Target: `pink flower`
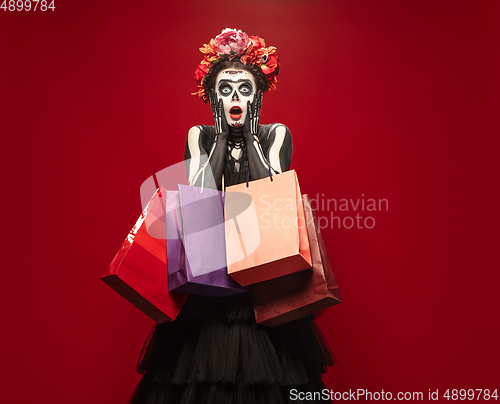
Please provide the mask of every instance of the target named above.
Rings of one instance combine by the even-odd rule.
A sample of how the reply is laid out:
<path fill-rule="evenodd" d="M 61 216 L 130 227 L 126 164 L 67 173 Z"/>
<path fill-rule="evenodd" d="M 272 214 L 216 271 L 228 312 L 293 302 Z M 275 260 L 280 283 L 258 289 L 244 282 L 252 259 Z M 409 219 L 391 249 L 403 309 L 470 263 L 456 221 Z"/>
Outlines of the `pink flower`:
<path fill-rule="evenodd" d="M 250 44 L 251 42 L 247 34 L 239 30 L 226 28 L 215 38 L 214 42 L 214 46 L 219 56 L 226 55 L 237 56 L 241 56 Z"/>

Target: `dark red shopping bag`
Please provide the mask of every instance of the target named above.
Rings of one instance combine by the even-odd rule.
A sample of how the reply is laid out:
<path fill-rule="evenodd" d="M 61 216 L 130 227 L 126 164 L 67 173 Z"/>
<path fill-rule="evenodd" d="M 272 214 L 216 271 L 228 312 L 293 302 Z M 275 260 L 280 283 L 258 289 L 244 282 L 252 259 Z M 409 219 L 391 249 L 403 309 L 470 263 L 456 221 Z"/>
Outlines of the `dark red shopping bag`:
<path fill-rule="evenodd" d="M 341 302 L 339 291 L 323 239 L 313 210 L 308 195 L 302 195 L 303 203 L 312 261 L 312 268 L 260 283 L 251 286 L 251 291 L 254 304 L 254 311 L 257 322 L 266 326 L 273 327 L 319 311 L 337 304 Z"/>

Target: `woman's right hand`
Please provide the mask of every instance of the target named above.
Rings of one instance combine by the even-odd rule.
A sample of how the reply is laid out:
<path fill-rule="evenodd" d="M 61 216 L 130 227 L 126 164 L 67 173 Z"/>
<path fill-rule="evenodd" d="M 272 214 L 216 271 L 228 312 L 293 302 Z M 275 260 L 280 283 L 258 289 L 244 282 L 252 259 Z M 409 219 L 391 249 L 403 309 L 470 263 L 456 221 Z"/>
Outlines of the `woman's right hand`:
<path fill-rule="evenodd" d="M 215 126 L 215 132 L 218 137 L 227 137 L 229 134 L 229 127 L 224 111 L 223 100 L 218 98 L 217 92 L 213 89 L 210 94 L 210 101 L 212 109 Z"/>

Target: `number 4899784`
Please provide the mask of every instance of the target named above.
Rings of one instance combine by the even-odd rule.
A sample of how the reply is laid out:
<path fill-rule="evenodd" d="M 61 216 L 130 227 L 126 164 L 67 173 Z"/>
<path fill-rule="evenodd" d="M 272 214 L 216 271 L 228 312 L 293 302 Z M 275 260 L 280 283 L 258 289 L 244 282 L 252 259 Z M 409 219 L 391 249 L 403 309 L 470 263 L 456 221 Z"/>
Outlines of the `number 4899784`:
<path fill-rule="evenodd" d="M 5 11 L 46 11 L 50 10 L 55 11 L 55 7 L 54 0 L 21 0 L 8 0 L 10 1 L 4 0 L 0 8 Z"/>

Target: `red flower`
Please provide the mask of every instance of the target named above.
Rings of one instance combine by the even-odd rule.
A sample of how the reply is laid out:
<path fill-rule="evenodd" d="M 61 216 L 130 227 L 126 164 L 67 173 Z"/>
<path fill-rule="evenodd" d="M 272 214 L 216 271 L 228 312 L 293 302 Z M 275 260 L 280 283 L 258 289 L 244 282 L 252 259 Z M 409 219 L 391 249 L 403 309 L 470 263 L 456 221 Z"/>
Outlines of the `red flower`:
<path fill-rule="evenodd" d="M 200 85 L 202 80 L 209 70 L 209 67 L 205 64 L 199 64 L 194 76 L 196 81 L 198 85 Z"/>
<path fill-rule="evenodd" d="M 270 68 L 266 65 L 261 65 L 262 72 L 268 76 L 274 72 L 274 68 Z M 268 79 L 269 81 L 269 78 Z"/>
<path fill-rule="evenodd" d="M 266 63 L 267 66 L 272 67 L 276 65 L 277 67 L 279 63 L 279 60 L 276 54 L 271 54 L 273 55 L 270 55 L 267 62 Z"/>
<path fill-rule="evenodd" d="M 260 36 L 249 36 L 249 38 L 252 44 L 255 48 L 260 48 L 265 47 L 265 43 L 264 39 L 259 37 Z"/>
<path fill-rule="evenodd" d="M 265 64 L 261 65 L 261 68 L 264 74 L 268 75 L 268 80 L 270 80 L 269 75 L 273 74 L 274 75 L 278 75 L 279 73 L 279 59 L 276 54 L 272 54 L 268 56 L 268 60 Z"/>

